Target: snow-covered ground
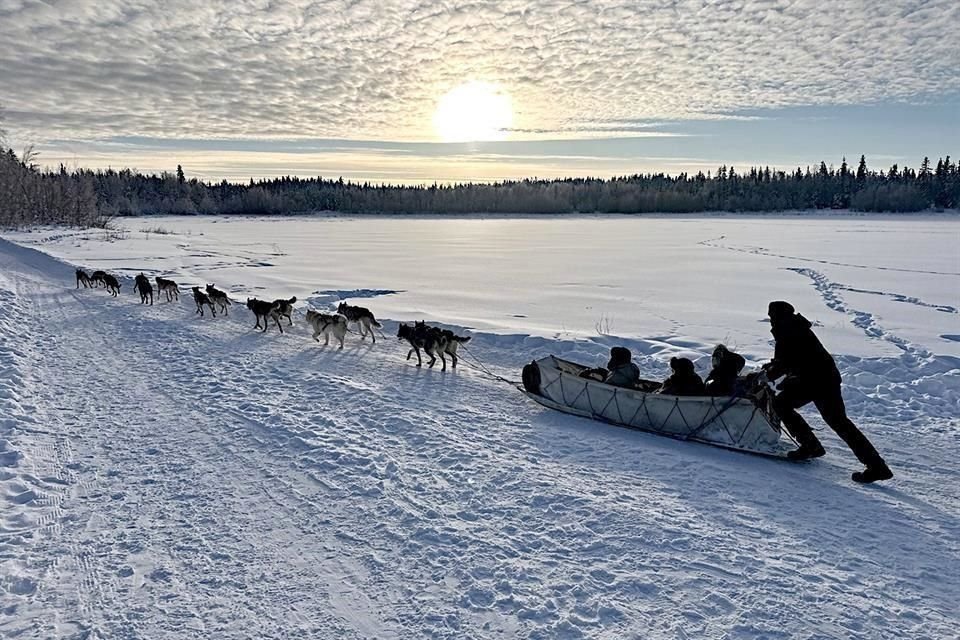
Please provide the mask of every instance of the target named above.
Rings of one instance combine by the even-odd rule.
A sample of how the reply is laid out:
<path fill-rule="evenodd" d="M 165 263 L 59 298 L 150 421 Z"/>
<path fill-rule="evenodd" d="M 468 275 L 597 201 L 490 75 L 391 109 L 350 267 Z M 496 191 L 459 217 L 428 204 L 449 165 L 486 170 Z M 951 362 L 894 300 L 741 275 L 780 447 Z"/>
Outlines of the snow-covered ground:
<path fill-rule="evenodd" d="M 155 638 L 339 637 L 954 638 L 960 623 L 960 490 L 956 478 L 960 439 L 960 223 L 951 218 L 461 218 L 449 219 L 320 217 L 283 219 L 135 219 L 124 234 L 48 230 L 4 236 L 46 252 L 0 242 L 0 637 Z M 756 364 L 770 355 L 766 302 L 786 298 L 811 319 L 842 367 L 849 410 L 898 474 L 891 483 L 861 488 L 848 480 L 857 463 L 832 432 L 820 433 L 830 452 L 815 463 L 792 465 L 659 438 L 550 412 L 469 366 L 446 372 L 413 368 L 394 337 L 397 321 L 427 318 L 472 334 L 468 354 L 512 380 L 523 363 L 546 352 L 598 364 L 611 344 L 628 344 L 647 377 L 661 376 L 671 355 L 692 355 L 703 374 L 712 344 L 726 340 Z M 123 274 L 164 274 L 187 285 L 213 282 L 236 295 L 291 296 L 322 309 L 342 298 L 371 307 L 386 324 L 375 347 L 351 334 L 343 352 L 313 343 L 300 314 L 287 334 L 252 332 L 253 317 L 238 303 L 227 318 L 195 317 L 187 286 L 180 304 L 137 305 L 128 278 L 119 298 L 74 287 L 73 265 Z"/>

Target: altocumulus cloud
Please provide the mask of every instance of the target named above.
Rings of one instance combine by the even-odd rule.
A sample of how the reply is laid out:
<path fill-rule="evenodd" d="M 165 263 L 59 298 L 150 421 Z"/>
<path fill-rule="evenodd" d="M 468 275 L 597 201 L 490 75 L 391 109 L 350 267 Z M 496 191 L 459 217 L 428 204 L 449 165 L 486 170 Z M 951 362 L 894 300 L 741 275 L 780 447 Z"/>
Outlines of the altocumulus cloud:
<path fill-rule="evenodd" d="M 636 131 L 630 123 L 705 117 L 748 109 L 918 100 L 960 90 L 960 4 L 954 0 L 911 2 L 724 0 L 497 1 L 357 0 L 258 0 L 145 2 L 137 0 L 0 0 L 0 100 L 6 107 L 8 124 L 28 137 L 85 140 L 131 135 L 161 138 L 335 138 L 414 141 L 432 139 L 431 119 L 438 97 L 467 78 L 499 83 L 514 97 L 516 137 L 540 138 L 594 130 L 601 134 Z"/>

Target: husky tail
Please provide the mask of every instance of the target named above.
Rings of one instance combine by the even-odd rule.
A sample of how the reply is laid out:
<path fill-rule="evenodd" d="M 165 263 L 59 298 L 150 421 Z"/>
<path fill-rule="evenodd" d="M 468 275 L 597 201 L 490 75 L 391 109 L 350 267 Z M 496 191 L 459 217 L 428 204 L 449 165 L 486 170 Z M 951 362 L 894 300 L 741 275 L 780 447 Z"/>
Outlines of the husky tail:
<path fill-rule="evenodd" d="M 456 341 L 462 344 L 469 342 L 471 340 L 472 336 L 468 336 L 462 337 L 453 335 L 453 339 Z"/>
<path fill-rule="evenodd" d="M 382 328 L 383 325 L 378 321 L 375 318 L 371 313 L 371 322 L 372 326 L 379 328 Z"/>

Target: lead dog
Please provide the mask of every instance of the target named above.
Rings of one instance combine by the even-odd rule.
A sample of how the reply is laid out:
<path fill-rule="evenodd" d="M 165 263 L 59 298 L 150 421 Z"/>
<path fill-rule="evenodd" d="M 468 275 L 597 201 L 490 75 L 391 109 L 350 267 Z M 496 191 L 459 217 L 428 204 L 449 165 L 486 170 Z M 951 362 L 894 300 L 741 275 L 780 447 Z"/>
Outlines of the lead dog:
<path fill-rule="evenodd" d="M 203 318 L 204 314 L 203 307 L 204 305 L 208 306 L 214 318 L 216 316 L 216 312 L 212 303 L 209 298 L 198 286 L 194 286 L 192 289 L 194 299 L 197 309 L 195 313 L 199 313 Z"/>
<path fill-rule="evenodd" d="M 279 321 L 279 315 L 274 302 L 262 301 L 255 298 L 248 298 L 246 305 L 255 315 L 257 322 L 254 328 L 260 328 L 260 320 L 263 319 L 263 333 L 267 329 L 269 317 L 274 319 L 280 332 L 283 333 L 282 326 Z"/>
<path fill-rule="evenodd" d="M 139 293 L 141 301 L 141 304 L 147 304 L 148 299 L 151 306 L 153 305 L 153 288 L 146 276 L 142 272 L 135 277 L 135 288 Z"/>
<path fill-rule="evenodd" d="M 343 349 L 345 336 L 347 332 L 347 321 L 345 317 L 339 314 L 326 314 L 310 309 L 305 314 L 306 321 L 313 326 L 314 330 L 313 337 L 319 343 L 319 335 L 323 334 L 325 338 L 324 346 L 329 345 L 329 339 L 331 332 L 340 344 L 339 349 Z"/>
<path fill-rule="evenodd" d="M 367 330 L 373 339 L 373 343 L 376 343 L 376 338 L 372 327 L 382 327 L 381 323 L 376 320 L 373 314 L 369 309 L 362 307 L 349 305 L 345 302 L 341 302 L 338 307 L 337 311 L 347 319 L 348 323 L 355 323 L 359 326 L 361 338 L 365 339 Z"/>
<path fill-rule="evenodd" d="M 224 315 L 228 315 L 228 311 L 227 307 L 231 305 L 231 303 L 226 293 L 218 289 L 212 284 L 206 284 L 206 290 L 207 294 L 212 302 L 218 305 L 221 311 Z"/>
<path fill-rule="evenodd" d="M 155 278 L 158 293 L 164 293 L 169 303 L 174 297 L 179 302 L 179 290 L 175 281 L 156 276 Z"/>

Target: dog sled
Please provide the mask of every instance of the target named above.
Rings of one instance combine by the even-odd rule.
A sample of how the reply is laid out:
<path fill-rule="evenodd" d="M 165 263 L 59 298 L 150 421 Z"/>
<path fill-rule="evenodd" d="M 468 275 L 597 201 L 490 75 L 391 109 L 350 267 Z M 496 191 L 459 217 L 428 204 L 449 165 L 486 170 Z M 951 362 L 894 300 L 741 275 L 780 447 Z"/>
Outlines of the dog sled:
<path fill-rule="evenodd" d="M 524 394 L 542 405 L 565 413 L 678 439 L 692 441 L 763 456 L 782 458 L 790 448 L 786 439 L 781 439 L 780 422 L 772 408 L 772 395 L 766 387 L 749 396 L 677 396 L 653 393 L 657 383 L 642 381 L 639 388 L 622 388 L 579 375 L 589 367 L 548 355 L 525 366 L 522 377 Z"/>

